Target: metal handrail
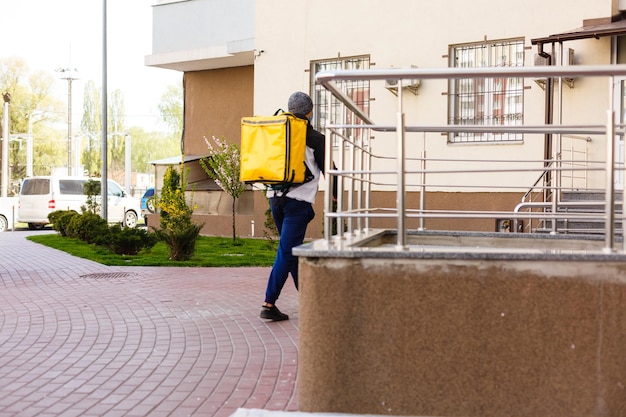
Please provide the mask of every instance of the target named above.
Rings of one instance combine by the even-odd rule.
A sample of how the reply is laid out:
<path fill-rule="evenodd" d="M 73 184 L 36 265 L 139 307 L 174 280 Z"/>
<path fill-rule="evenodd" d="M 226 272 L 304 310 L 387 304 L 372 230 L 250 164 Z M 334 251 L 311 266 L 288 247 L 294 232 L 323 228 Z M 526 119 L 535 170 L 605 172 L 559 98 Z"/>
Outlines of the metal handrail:
<path fill-rule="evenodd" d="M 555 160 L 550 160 L 545 167 L 549 168 L 543 171 L 539 177 L 528 190 L 524 195 L 521 200 L 522 203 L 527 202 L 528 197 L 534 193 L 539 183 L 545 180 L 552 171 L 550 167 L 554 164 Z M 582 136 L 569 134 L 567 135 L 561 135 L 559 138 L 560 143 L 564 138 L 576 140 L 583 140 L 586 142 L 591 142 L 591 136 Z M 575 163 L 573 155 L 574 152 L 572 148 L 571 153 L 571 160 L 568 161 L 571 167 L 573 167 Z M 560 206 L 561 202 L 561 193 L 559 192 L 556 199 L 556 207 Z M 570 172 L 572 180 L 572 187 L 573 185 L 574 176 L 573 174 L 575 169 L 571 168 L 566 171 Z M 544 195 L 544 200 L 547 201 L 551 199 L 551 195 Z M 557 153 L 557 158 L 559 158 L 559 162 L 562 163 L 562 155 Z M 586 178 L 587 168 L 581 171 L 585 174 L 583 178 Z M 559 178 L 562 178 L 562 173 L 563 169 L 559 170 Z M 559 182 L 561 189 L 563 189 L 562 183 L 562 179 Z M 586 158 L 587 152 L 585 148 L 584 155 Z M 588 161 L 585 160 L 584 166 L 586 167 Z M 551 185 L 549 183 L 547 189 L 550 190 Z M 532 227 L 529 221 L 529 229 Z M 514 230 L 517 231 L 517 223 Z M 562 151 L 562 146 L 560 148 Z M 550 207 L 552 207 L 551 203 Z"/>
<path fill-rule="evenodd" d="M 333 81 L 344 80 L 358 80 L 369 81 L 373 80 L 432 79 L 490 78 L 520 77 L 524 78 L 585 77 L 622 76 L 626 75 L 626 64 L 618 65 L 578 65 L 562 67 L 552 66 L 516 67 L 478 67 L 432 68 L 415 68 L 344 70 L 332 70 L 322 71 L 316 74 L 316 82 L 324 86 L 338 98 L 342 96 L 346 98 L 358 108 L 351 99 L 337 88 Z M 361 120 L 369 120 L 369 117 L 365 117 Z M 328 85 L 335 85 L 334 89 Z"/>
<path fill-rule="evenodd" d="M 551 170 L 547 169 L 543 171 L 539 177 L 524 195 L 521 200 L 522 202 L 526 202 L 526 200 L 530 194 L 532 194 L 533 190 L 535 190 L 538 184 L 543 181 L 546 176 L 550 171 Z M 548 168 L 555 162 L 552 160 L 547 163 L 547 168 Z"/>
<path fill-rule="evenodd" d="M 333 129 L 348 127 L 359 129 L 365 128 L 382 132 L 396 132 L 397 142 L 396 186 L 397 248 L 405 248 L 406 231 L 405 222 L 406 215 L 405 196 L 407 190 L 406 177 L 408 173 L 405 166 L 406 158 L 405 153 L 406 133 L 415 132 L 426 132 L 545 133 L 568 135 L 604 135 L 608 136 L 605 167 L 607 182 L 605 199 L 607 232 L 605 239 L 606 251 L 613 251 L 613 227 L 615 223 L 614 202 L 614 160 L 613 138 L 615 134 L 624 134 L 616 129 L 612 99 L 610 100 L 606 123 L 599 125 L 525 125 L 503 126 L 465 125 L 406 125 L 403 108 L 402 89 L 398 89 L 397 114 L 395 124 L 378 124 L 364 111 L 337 85 L 336 81 L 353 80 L 361 80 L 444 79 L 510 77 L 536 78 L 541 77 L 603 77 L 626 76 L 626 65 L 597 65 L 599 66 L 537 67 L 444 68 L 427 69 L 423 68 L 372 70 L 340 70 L 319 72 L 316 76 L 316 81 L 354 113 L 365 124 L 353 125 L 328 125 L 325 129 L 329 138 L 333 133 Z M 333 175 L 338 176 L 339 191 L 337 204 L 338 210 L 333 214 L 331 194 L 326 192 L 325 210 L 327 219 L 337 218 L 342 225 L 339 230 L 343 230 L 343 221 L 347 216 L 342 212 L 344 188 L 344 176 L 341 170 L 331 171 L 332 141 L 327 140 L 326 189 L 331 190 Z M 355 182 L 367 184 L 368 193 L 372 183 L 371 176 L 379 174 L 368 168 L 359 172 L 354 170 L 360 177 L 350 179 L 351 188 Z M 339 148 L 340 166 L 343 167 L 343 161 L 346 157 L 344 142 L 349 143 L 349 138 L 342 138 Z M 324 233 L 326 240 L 331 243 L 334 238 L 341 238 L 341 233 L 336 237 L 331 236 L 331 221 L 326 221 Z M 543 215 L 557 216 L 556 201 L 552 202 L 552 212 Z M 427 212 L 423 206 L 417 215 L 426 216 Z M 455 212 L 450 212 L 451 217 L 462 215 Z M 353 195 L 354 189 L 348 189 L 348 195 Z M 416 172 L 423 175 L 428 171 L 424 170 Z M 369 196 L 365 204 L 369 208 Z M 612 89 L 612 78 L 609 83 Z M 558 165 L 553 169 L 561 169 Z M 356 156 L 351 154 L 352 160 Z"/>

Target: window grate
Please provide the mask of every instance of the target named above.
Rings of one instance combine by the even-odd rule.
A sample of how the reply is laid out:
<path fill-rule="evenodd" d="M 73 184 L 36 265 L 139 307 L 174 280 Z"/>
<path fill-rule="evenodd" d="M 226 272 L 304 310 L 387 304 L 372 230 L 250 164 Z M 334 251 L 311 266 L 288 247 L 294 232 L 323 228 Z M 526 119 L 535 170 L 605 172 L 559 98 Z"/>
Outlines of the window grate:
<path fill-rule="evenodd" d="M 450 111 L 449 124 L 459 125 L 514 126 L 523 124 L 523 100 L 524 84 L 522 78 L 512 77 L 502 78 L 460 79 L 450 81 L 449 104 Z M 520 39 L 501 41 L 490 41 L 452 46 L 450 48 L 451 66 L 468 68 L 479 67 L 500 67 L 523 66 L 524 60 L 524 41 Z M 520 141 L 524 138 L 521 133 L 513 133 L 456 132 L 449 134 L 449 142 L 455 143 L 490 142 L 509 142 Z"/>
<path fill-rule="evenodd" d="M 337 58 L 326 60 L 315 61 L 311 63 L 311 88 L 314 92 L 313 97 L 315 111 L 314 112 L 313 126 L 321 132 L 327 124 L 338 124 L 363 125 L 362 120 L 358 117 L 342 103 L 332 96 L 329 103 L 326 91 L 322 86 L 315 84 L 315 74 L 321 71 L 336 70 L 341 69 L 345 70 L 370 69 L 370 59 L 368 55 L 355 57 Z M 340 81 L 336 84 L 368 115 L 370 111 L 370 80 L 356 80 L 354 81 Z M 347 128 L 340 131 L 343 135 L 360 144 L 367 145 L 368 129 L 360 129 Z M 339 146 L 335 141 L 332 146 Z"/>

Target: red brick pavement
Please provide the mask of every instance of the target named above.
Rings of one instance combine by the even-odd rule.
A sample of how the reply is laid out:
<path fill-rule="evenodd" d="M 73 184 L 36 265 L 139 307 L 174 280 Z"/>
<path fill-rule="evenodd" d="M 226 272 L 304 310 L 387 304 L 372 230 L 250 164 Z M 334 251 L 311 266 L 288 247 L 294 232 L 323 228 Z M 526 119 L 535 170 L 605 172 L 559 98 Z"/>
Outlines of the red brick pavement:
<path fill-rule="evenodd" d="M 27 235 L 38 232 L 17 231 L 0 233 L 0 416 L 198 416 L 227 417 L 240 408 L 297 411 L 297 342 L 298 330 L 297 293 L 291 282 L 286 285 L 278 304 L 292 319 L 284 322 L 266 322 L 258 317 L 269 268 L 111 267 L 73 257 L 26 240 Z"/>

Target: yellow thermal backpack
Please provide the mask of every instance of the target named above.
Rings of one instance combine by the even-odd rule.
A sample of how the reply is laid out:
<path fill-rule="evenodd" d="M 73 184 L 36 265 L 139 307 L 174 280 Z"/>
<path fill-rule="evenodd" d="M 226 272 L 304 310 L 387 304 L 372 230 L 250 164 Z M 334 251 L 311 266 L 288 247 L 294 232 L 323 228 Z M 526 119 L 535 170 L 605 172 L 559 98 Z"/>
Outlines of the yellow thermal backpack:
<path fill-rule="evenodd" d="M 285 112 L 278 115 L 278 111 L 274 116 L 264 116 L 244 117 L 241 121 L 241 146 L 240 181 L 247 183 L 263 183 L 267 185 L 281 185 L 300 184 L 305 182 L 306 171 L 305 158 L 307 120 L 301 119 L 290 113 Z"/>

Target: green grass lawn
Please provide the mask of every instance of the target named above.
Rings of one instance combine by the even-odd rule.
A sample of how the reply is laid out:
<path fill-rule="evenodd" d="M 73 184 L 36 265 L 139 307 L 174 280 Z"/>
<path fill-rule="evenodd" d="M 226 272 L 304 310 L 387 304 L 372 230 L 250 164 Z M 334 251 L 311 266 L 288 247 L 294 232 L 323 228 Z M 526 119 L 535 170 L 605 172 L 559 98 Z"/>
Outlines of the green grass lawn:
<path fill-rule="evenodd" d="M 219 267 L 268 266 L 272 265 L 276 252 L 275 245 L 277 241 L 271 242 L 264 239 L 251 239 L 237 238 L 233 244 L 233 238 L 199 236 L 196 242 L 195 254 L 193 258 L 187 261 L 172 261 L 168 259 L 167 247 L 161 241 L 151 249 L 132 256 L 117 255 L 110 252 L 105 248 L 89 244 L 74 238 L 63 237 L 58 234 L 31 235 L 27 239 L 46 246 L 61 250 L 75 256 L 91 260 L 105 265 L 116 266 L 164 266 Z"/>

